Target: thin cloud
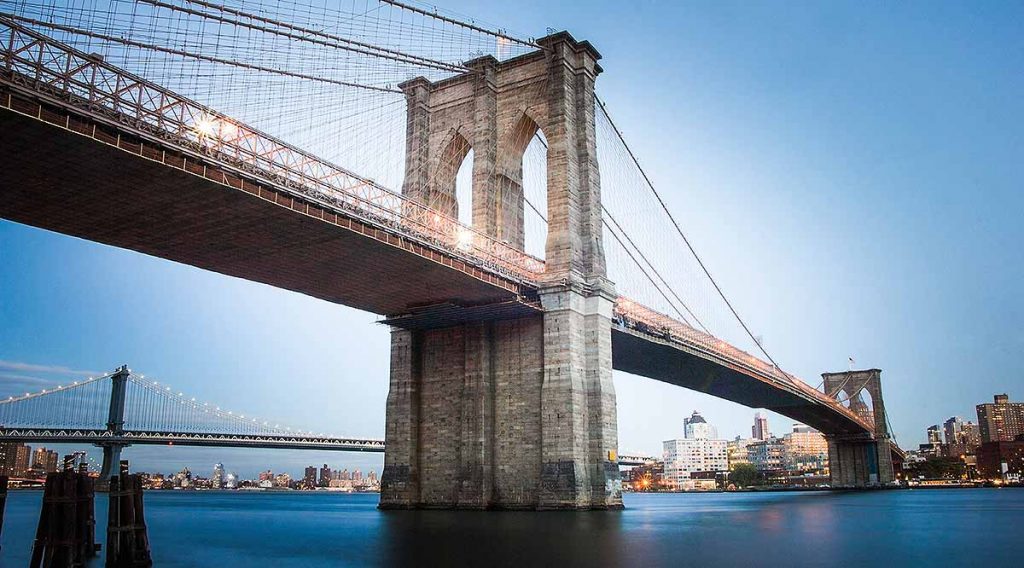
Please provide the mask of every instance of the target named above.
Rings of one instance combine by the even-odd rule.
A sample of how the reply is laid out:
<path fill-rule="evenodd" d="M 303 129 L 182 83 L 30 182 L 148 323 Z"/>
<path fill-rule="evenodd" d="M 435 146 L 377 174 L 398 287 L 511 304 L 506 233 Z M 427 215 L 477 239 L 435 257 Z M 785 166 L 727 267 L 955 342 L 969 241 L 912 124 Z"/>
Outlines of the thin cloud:
<path fill-rule="evenodd" d="M 0 360 L 0 370 L 27 372 L 81 376 L 100 375 L 100 372 L 84 370 L 76 370 L 65 366 L 49 365 L 42 365 L 13 361 Z"/>
<path fill-rule="evenodd" d="M 20 384 L 44 385 L 53 384 L 52 380 L 31 376 L 0 372 L 0 385 L 4 386 L 8 386 L 13 383 Z"/>

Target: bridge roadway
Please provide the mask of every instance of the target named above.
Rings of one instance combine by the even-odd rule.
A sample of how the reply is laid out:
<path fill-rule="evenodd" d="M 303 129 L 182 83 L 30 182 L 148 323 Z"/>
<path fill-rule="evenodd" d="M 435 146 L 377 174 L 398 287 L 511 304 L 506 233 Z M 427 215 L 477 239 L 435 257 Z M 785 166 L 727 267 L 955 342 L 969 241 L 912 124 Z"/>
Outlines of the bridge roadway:
<path fill-rule="evenodd" d="M 383 452 L 385 448 L 384 440 L 338 438 L 327 436 L 284 436 L 223 434 L 213 433 L 192 433 L 145 431 L 126 431 L 120 435 L 116 435 L 105 429 L 17 428 L 0 428 L 0 442 L 11 443 L 39 443 L 43 442 L 79 444 L 156 445 L 170 445 L 212 447 L 259 448 L 276 449 Z"/>
<path fill-rule="evenodd" d="M 0 189 L 1 218 L 274 286 L 379 314 L 391 325 L 410 328 L 452 325 L 474 320 L 503 319 L 539 314 L 537 274 L 502 261 L 463 252 L 455 243 L 441 242 L 361 210 L 336 206 L 275 176 L 229 160 L 203 146 L 133 125 L 139 122 L 56 94 L 10 71 L 0 69 L 0 151 L 4 164 Z M 871 425 L 823 394 L 740 351 L 677 322 L 660 322 L 666 318 L 620 299 L 616 306 L 617 324 L 613 329 L 613 368 L 664 381 L 757 408 L 767 408 L 830 434 L 849 438 L 870 437 Z"/>

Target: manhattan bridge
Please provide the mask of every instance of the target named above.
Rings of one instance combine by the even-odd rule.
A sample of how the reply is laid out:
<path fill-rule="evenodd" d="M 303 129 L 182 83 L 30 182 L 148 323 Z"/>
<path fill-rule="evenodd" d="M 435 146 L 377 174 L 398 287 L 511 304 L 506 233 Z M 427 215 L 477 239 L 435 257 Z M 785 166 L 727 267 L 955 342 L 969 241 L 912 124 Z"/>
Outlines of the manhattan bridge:
<path fill-rule="evenodd" d="M 385 451 L 381 507 L 550 508 L 621 508 L 620 466 L 645 459 L 618 455 L 613 368 L 772 411 L 820 429 L 828 438 L 833 486 L 888 485 L 899 450 L 890 438 L 878 369 L 825 374 L 818 388 L 783 370 L 730 302 L 629 145 L 596 87 L 602 70 L 598 48 L 563 31 L 527 37 L 415 4 L 388 0 L 217 0 L 0 0 L 0 218 L 298 292 L 379 315 L 391 331 L 391 368 L 384 442 L 315 434 L 205 404 L 122 367 L 105 376 L 0 402 L 0 439 L 92 443 L 104 447 L 104 476 L 127 444 L 166 444 Z"/>

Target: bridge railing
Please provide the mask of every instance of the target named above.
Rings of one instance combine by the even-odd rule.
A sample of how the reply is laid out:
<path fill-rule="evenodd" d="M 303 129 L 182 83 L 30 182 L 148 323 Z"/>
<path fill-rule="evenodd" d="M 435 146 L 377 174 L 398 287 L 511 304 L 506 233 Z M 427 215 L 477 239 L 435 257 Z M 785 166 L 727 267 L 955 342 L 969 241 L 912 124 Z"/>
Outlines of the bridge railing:
<path fill-rule="evenodd" d="M 349 170 L 294 147 L 274 137 L 108 63 L 101 56 L 82 52 L 20 24 L 38 21 L 9 14 L 0 14 L 0 54 L 4 79 L 40 95 L 52 97 L 92 117 L 104 119 L 121 128 L 197 154 L 301 196 L 446 251 L 450 255 L 519 280 L 537 282 L 545 271 L 543 261 Z"/>
<path fill-rule="evenodd" d="M 801 380 L 769 363 L 709 334 L 700 331 L 667 315 L 655 311 L 627 298 L 621 297 L 616 300 L 613 310 L 614 315 L 627 325 L 645 332 L 700 349 L 733 365 L 741 367 L 756 375 L 794 388 L 809 397 L 834 407 L 871 430 L 872 426 L 839 402 Z"/>

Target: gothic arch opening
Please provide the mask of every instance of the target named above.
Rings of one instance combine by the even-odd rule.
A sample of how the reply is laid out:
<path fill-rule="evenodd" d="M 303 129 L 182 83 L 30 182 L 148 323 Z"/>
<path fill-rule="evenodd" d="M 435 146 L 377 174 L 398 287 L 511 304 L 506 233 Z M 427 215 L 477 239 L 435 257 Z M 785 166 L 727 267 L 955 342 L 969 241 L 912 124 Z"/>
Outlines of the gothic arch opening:
<path fill-rule="evenodd" d="M 463 175 L 469 180 L 464 185 L 470 189 L 465 189 L 467 206 L 464 207 L 468 220 L 465 224 L 471 224 L 472 200 L 471 194 L 472 180 L 472 163 L 468 169 L 468 173 L 462 174 L 465 163 L 472 150 L 468 140 L 458 131 L 452 131 L 438 158 L 433 175 L 429 183 L 429 190 L 426 201 L 427 206 L 444 214 L 454 219 L 461 219 L 460 202 L 458 191 L 458 176 Z"/>
<path fill-rule="evenodd" d="M 498 168 L 497 203 L 500 235 L 504 241 L 537 257 L 544 258 L 547 235 L 547 164 L 548 156 L 547 141 L 537 123 L 525 110 L 519 116 L 508 131 L 502 143 L 501 161 Z"/>

